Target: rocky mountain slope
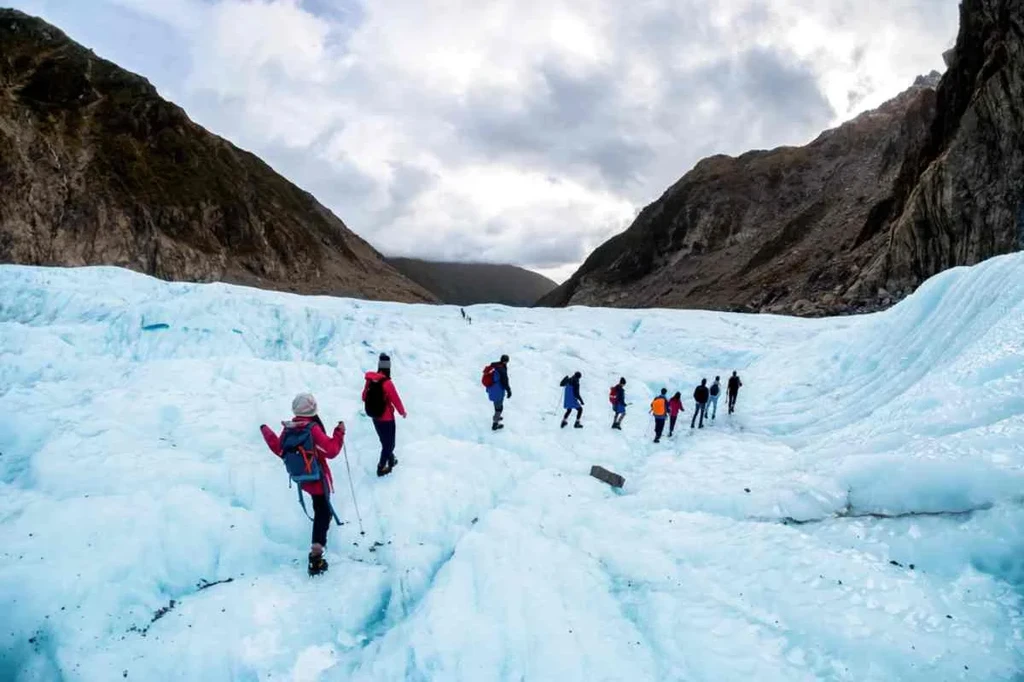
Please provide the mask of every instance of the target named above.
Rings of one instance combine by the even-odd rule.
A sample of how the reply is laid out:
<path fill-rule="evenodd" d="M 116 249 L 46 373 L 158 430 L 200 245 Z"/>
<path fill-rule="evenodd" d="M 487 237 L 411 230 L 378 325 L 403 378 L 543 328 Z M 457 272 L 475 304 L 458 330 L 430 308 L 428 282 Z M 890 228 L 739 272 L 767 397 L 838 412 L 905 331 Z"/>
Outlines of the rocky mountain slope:
<path fill-rule="evenodd" d="M 43 265 L 117 265 L 171 280 L 219 280 L 294 291 L 402 301 L 434 301 L 432 295 L 391 268 L 375 250 L 309 194 L 294 186 L 257 158 L 194 124 L 180 108 L 162 99 L 150 83 L 94 55 L 45 22 L 13 10 L 0 10 L 0 262 Z"/>
<path fill-rule="evenodd" d="M 737 158 L 721 156 L 705 159 L 641 213 L 631 227 L 597 249 L 570 280 L 542 300 L 543 305 L 657 306 L 783 312 L 806 315 L 837 314 L 882 308 L 903 297 L 928 277 L 944 269 L 1024 248 L 1024 4 L 1017 0 L 963 0 L 959 35 L 945 74 L 928 76 L 885 105 L 822 135 L 805 147 L 750 152 Z"/>
<path fill-rule="evenodd" d="M 436 262 L 404 258 L 389 258 L 388 262 L 400 272 L 432 293 L 443 303 L 458 305 L 493 303 L 511 306 L 532 306 L 542 297 L 557 288 L 557 283 L 537 273 L 516 266 L 476 263 Z"/>

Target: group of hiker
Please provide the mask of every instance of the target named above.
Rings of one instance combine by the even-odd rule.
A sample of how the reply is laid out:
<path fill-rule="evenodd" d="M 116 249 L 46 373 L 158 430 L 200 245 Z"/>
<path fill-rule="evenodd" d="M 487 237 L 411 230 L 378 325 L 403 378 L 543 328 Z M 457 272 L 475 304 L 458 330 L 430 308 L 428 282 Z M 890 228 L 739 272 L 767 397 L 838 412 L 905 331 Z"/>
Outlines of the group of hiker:
<path fill-rule="evenodd" d="M 345 423 L 339 421 L 330 435 L 319 416 L 315 396 L 301 392 L 292 402 L 293 418 L 282 423 L 282 431 L 277 433 L 265 424 L 259 428 L 269 449 L 284 462 L 291 481 L 297 485 L 300 505 L 313 524 L 308 570 L 310 576 L 320 575 L 329 568 L 324 556 L 331 519 L 340 522 L 330 502 L 333 484 L 329 461 L 343 451 L 346 432 Z M 396 439 L 396 414 L 406 419 L 407 413 L 391 376 L 391 359 L 386 353 L 380 353 L 377 370 L 365 373 L 362 395 L 365 412 L 371 419 L 381 444 L 381 452 L 376 471 L 378 477 L 388 476 L 398 463 L 395 453 Z M 484 367 L 481 381 L 493 406 L 491 429 L 497 431 L 503 428 L 504 401 L 512 397 L 508 371 L 509 355 L 503 354 L 500 359 Z M 667 388 L 662 388 L 659 395 L 652 401 L 650 411 L 654 418 L 655 442 L 659 444 L 667 421 L 672 436 L 680 413 L 685 411 L 680 391 L 669 398 Z M 721 390 L 720 379 L 717 375 L 711 387 L 704 378 L 693 394 L 695 406 L 690 428 L 703 428 L 705 418 L 715 420 Z M 582 420 L 584 404 L 580 388 L 581 372 L 577 371 L 561 380 L 563 414 L 561 428 L 568 426 L 571 415 L 575 411 L 574 429 L 583 428 Z M 613 413 L 612 428 L 619 430 L 626 413 L 626 378 L 622 378 L 609 390 L 609 398 Z M 727 382 L 728 412 L 733 414 L 741 382 L 735 370 Z M 302 492 L 312 497 L 313 516 L 309 517 Z"/>
<path fill-rule="evenodd" d="M 292 405 L 293 418 L 283 423 L 280 435 L 264 424 L 260 429 L 266 443 L 272 452 L 283 460 L 291 481 L 297 485 L 299 502 L 304 512 L 309 516 L 302 493 L 310 494 L 313 508 L 311 545 L 308 560 L 308 575 L 313 576 L 320 575 L 328 569 L 328 563 L 324 557 L 328 530 L 332 519 L 341 524 L 329 500 L 333 489 L 333 479 L 328 461 L 336 457 L 343 450 L 346 431 L 344 422 L 338 421 L 330 438 L 318 412 L 316 397 L 308 393 L 301 393 L 294 398 Z M 365 374 L 362 395 L 365 413 L 371 418 L 381 444 L 381 452 L 376 471 L 379 478 L 390 474 L 399 461 L 395 458 L 396 433 L 395 414 L 406 419 L 407 413 L 391 377 L 391 358 L 382 352 L 378 359 L 378 369 Z"/>
<path fill-rule="evenodd" d="M 654 418 L 654 442 L 659 444 L 667 420 L 669 427 L 669 437 L 673 437 L 678 415 L 685 410 L 680 392 L 676 392 L 671 398 L 667 397 L 668 389 L 662 388 L 659 395 L 652 401 L 650 411 Z M 721 393 L 720 376 L 716 376 L 711 386 L 707 386 L 707 379 L 703 378 L 693 392 L 694 406 L 694 413 L 691 419 L 691 428 L 704 428 L 704 422 L 706 418 L 712 421 L 716 420 L 718 403 Z M 743 383 L 734 370 L 727 383 L 728 414 L 734 413 L 739 390 Z M 621 414 L 616 413 L 612 428 L 621 428 Z M 620 387 L 625 385 L 625 379 L 620 379 Z"/>
<path fill-rule="evenodd" d="M 492 430 L 503 429 L 502 418 L 504 400 L 512 397 L 508 376 L 509 355 L 502 355 L 499 361 L 491 363 L 483 369 L 482 382 L 494 407 Z M 669 426 L 669 436 L 673 436 L 679 413 L 684 412 L 681 392 L 677 392 L 669 399 L 667 389 L 662 388 L 660 394 L 652 401 L 650 412 L 654 419 L 655 433 L 654 443 L 660 442 L 667 421 Z M 722 389 L 720 376 L 716 376 L 712 385 L 708 387 L 706 377 L 695 389 L 693 395 L 695 408 L 690 428 L 704 428 L 704 419 L 715 420 Z M 585 403 L 581 395 L 580 382 L 583 373 L 577 371 L 570 375 L 564 376 L 559 385 L 562 390 L 562 407 L 565 411 L 559 427 L 566 428 L 574 411 L 575 412 L 574 429 L 583 428 L 582 417 Z M 626 378 L 620 378 L 619 382 L 609 389 L 609 399 L 613 413 L 612 429 L 621 430 L 627 407 L 625 387 L 627 383 Z M 735 370 L 726 385 L 729 415 L 733 413 L 742 381 Z"/>

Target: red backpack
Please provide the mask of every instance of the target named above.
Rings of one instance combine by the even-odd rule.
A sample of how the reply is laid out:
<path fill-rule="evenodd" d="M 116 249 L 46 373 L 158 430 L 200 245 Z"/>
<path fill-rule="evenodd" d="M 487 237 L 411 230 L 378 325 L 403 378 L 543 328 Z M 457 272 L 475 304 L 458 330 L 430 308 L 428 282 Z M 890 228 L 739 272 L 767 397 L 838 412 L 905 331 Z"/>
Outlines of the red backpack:
<path fill-rule="evenodd" d="M 617 393 L 616 389 L 619 387 L 617 385 L 610 387 L 609 400 L 613 407 L 616 403 Z"/>
<path fill-rule="evenodd" d="M 495 382 L 495 368 L 493 363 L 488 365 L 483 369 L 482 378 L 482 385 L 486 388 L 491 387 Z"/>

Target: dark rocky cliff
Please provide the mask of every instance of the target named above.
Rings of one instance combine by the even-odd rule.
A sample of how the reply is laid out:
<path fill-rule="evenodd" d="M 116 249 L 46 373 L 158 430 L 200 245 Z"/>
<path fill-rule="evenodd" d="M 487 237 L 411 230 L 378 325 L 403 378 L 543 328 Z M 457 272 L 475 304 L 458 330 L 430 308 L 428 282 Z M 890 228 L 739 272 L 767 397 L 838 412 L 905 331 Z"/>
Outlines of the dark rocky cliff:
<path fill-rule="evenodd" d="M 1024 247 L 1024 5 L 1020 0 L 966 0 L 962 3 L 960 32 L 945 75 L 931 74 L 890 102 L 820 136 L 806 147 L 751 152 L 737 158 L 721 156 L 704 160 L 640 214 L 632 226 L 597 249 L 570 280 L 542 300 L 542 305 L 586 305 L 707 308 L 816 315 L 866 311 L 888 306 L 935 273 L 952 266 L 972 263 Z"/>
<path fill-rule="evenodd" d="M 194 124 L 180 108 L 162 99 L 148 81 L 99 58 L 47 23 L 13 10 L 0 10 L 0 262 L 40 265 L 118 265 L 171 280 L 211 281 L 219 280 L 294 291 L 402 301 L 434 301 L 432 295 L 391 268 L 376 251 L 310 195 L 293 185 L 257 158 Z"/>

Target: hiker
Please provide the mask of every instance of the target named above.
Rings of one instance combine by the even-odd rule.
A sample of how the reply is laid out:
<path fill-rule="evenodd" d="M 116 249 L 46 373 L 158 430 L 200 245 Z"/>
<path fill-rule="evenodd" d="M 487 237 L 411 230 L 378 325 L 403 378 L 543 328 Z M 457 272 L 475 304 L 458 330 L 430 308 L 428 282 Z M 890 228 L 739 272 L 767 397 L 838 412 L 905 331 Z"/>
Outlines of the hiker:
<path fill-rule="evenodd" d="M 492 423 L 492 430 L 496 431 L 505 427 L 502 423 L 503 402 L 506 397 L 510 399 L 512 395 L 509 382 L 507 368 L 510 356 L 503 354 L 498 362 L 491 363 L 483 369 L 482 382 L 487 392 L 488 397 L 494 405 L 494 413 Z"/>
<path fill-rule="evenodd" d="M 293 419 L 283 423 L 283 429 L 279 435 L 264 423 L 260 428 L 264 439 L 270 450 L 284 460 L 292 477 L 307 478 L 300 474 L 316 469 L 319 480 L 305 480 L 298 483 L 298 496 L 304 512 L 306 511 L 303 491 L 311 496 L 313 509 L 311 546 L 309 554 L 308 572 L 310 576 L 320 575 L 329 568 L 324 556 L 331 518 L 337 519 L 330 502 L 330 494 L 333 490 L 333 481 L 327 460 L 335 458 L 343 447 L 346 429 L 344 423 L 339 421 L 333 431 L 332 437 L 327 436 L 323 423 L 318 415 L 318 407 L 315 397 L 308 393 L 301 393 L 295 397 L 292 403 Z M 315 453 L 316 467 L 312 466 L 307 455 Z M 299 466 L 293 469 L 295 461 Z"/>
<path fill-rule="evenodd" d="M 609 398 L 613 411 L 613 419 L 612 428 L 621 430 L 621 423 L 624 418 L 626 411 L 626 397 L 624 388 L 626 384 L 626 378 L 620 378 L 618 383 L 610 388 Z"/>
<path fill-rule="evenodd" d="M 466 320 L 466 313 L 464 308 L 460 308 L 461 315 L 463 320 Z"/>
<path fill-rule="evenodd" d="M 679 413 L 685 411 L 683 405 L 680 392 L 676 392 L 669 401 L 668 406 L 670 419 L 669 426 L 669 437 L 672 437 Z"/>
<path fill-rule="evenodd" d="M 709 391 L 706 378 L 702 378 L 701 383 L 695 390 L 693 395 L 695 402 L 695 412 L 691 420 L 691 430 L 696 423 L 699 415 L 699 428 L 703 428 L 703 423 L 706 412 L 706 408 L 709 397 Z"/>
<path fill-rule="evenodd" d="M 389 475 L 398 462 L 394 454 L 396 439 L 395 411 L 406 419 L 407 413 L 391 378 L 391 360 L 387 354 L 380 353 L 377 372 L 366 372 L 365 383 L 362 395 L 366 414 L 371 417 L 381 444 L 381 455 L 377 467 L 377 477 Z"/>
<path fill-rule="evenodd" d="M 653 414 L 655 423 L 655 434 L 654 443 L 659 443 L 664 429 L 665 423 L 669 408 L 668 409 L 667 389 L 662 388 L 659 396 L 654 399 L 651 404 L 651 414 Z"/>
<path fill-rule="evenodd" d="M 569 417 L 574 409 L 577 413 L 574 428 L 583 428 L 581 421 L 584 403 L 580 393 L 580 389 L 579 382 L 582 376 L 581 372 L 577 371 L 571 377 L 566 376 L 560 381 L 560 386 L 564 388 L 563 397 L 563 406 L 566 410 L 561 423 L 561 429 L 567 426 Z"/>
<path fill-rule="evenodd" d="M 713 383 L 709 389 L 709 398 L 711 415 L 710 419 L 714 421 L 717 414 L 717 405 L 720 395 L 721 388 L 720 383 L 720 376 L 716 376 Z"/>
<path fill-rule="evenodd" d="M 728 408 L 728 413 L 732 414 L 734 411 L 739 389 L 743 385 L 735 370 L 729 379 L 727 386 Z"/>

